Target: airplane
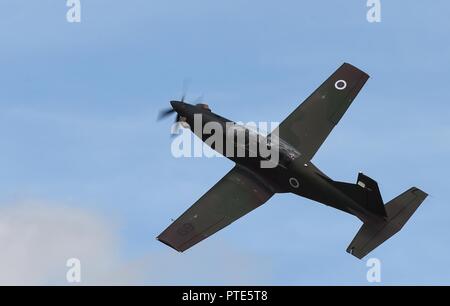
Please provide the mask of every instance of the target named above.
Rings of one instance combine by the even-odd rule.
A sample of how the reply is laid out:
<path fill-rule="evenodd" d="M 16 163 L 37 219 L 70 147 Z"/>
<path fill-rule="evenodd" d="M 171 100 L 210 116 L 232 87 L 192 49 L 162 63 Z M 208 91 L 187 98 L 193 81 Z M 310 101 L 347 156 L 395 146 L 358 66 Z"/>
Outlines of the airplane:
<path fill-rule="evenodd" d="M 347 252 L 360 259 L 366 255 L 402 229 L 405 224 L 429 194 L 416 187 L 412 187 L 388 202 L 384 204 L 377 182 L 363 173 L 359 173 L 355 184 L 333 180 L 316 167 L 311 160 L 334 127 L 338 123 L 370 76 L 353 65 L 344 63 L 281 123 L 267 138 L 274 134 L 279 140 L 279 162 L 273 167 L 261 167 L 262 156 L 248 157 L 225 156 L 236 163 L 234 167 L 206 193 L 157 237 L 158 240 L 179 252 L 183 252 L 222 229 L 266 202 L 276 193 L 292 193 L 318 202 L 355 216 L 363 222 L 362 226 L 347 248 Z M 202 115 L 203 125 L 211 121 L 223 125 L 236 123 L 212 112 L 207 104 L 187 104 L 182 97 L 181 101 L 170 101 L 172 108 L 161 113 L 161 118 L 176 112 L 177 117 L 176 122 L 180 122 L 194 133 L 194 116 Z M 205 142 L 209 135 L 197 134 Z M 222 133 L 227 134 L 226 127 Z"/>

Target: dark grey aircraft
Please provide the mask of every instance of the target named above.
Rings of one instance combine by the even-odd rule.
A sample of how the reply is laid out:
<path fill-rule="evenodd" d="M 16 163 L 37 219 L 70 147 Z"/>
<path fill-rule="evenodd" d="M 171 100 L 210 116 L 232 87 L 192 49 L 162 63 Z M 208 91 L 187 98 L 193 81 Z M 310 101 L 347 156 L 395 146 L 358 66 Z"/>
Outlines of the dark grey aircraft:
<path fill-rule="evenodd" d="M 279 142 L 279 160 L 275 167 L 262 169 L 260 161 L 268 158 L 259 154 L 255 157 L 244 157 L 226 156 L 237 164 L 227 174 L 192 206 L 157 237 L 157 239 L 178 251 L 183 252 L 266 202 L 276 193 L 293 193 L 335 208 L 355 216 L 364 223 L 348 247 L 347 252 L 361 259 L 400 230 L 428 195 L 414 186 L 384 205 L 377 182 L 360 172 L 355 184 L 335 181 L 318 169 L 311 161 L 314 155 L 346 111 L 370 76 L 350 64 L 344 63 L 267 137 L 270 145 L 271 134 L 276 135 Z M 204 141 L 210 136 L 194 132 L 194 115 L 201 115 L 203 119 L 202 123 L 215 122 L 224 127 L 224 140 L 227 128 L 232 121 L 215 114 L 204 104 L 192 105 L 181 101 L 171 101 L 172 109 L 164 112 L 162 116 L 177 112 L 177 122 L 182 122 Z M 248 143 L 244 143 L 244 149 L 248 151 Z"/>

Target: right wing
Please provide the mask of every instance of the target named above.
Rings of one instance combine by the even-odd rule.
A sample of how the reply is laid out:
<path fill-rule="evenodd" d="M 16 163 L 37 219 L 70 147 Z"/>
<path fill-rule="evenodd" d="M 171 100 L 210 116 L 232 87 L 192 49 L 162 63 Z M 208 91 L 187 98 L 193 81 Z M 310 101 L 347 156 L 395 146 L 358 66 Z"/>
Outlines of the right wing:
<path fill-rule="evenodd" d="M 249 212 L 263 204 L 274 194 L 269 186 L 263 181 L 250 172 L 238 166 L 236 166 L 228 173 L 214 186 L 183 214 L 158 236 L 157 239 L 178 251 L 184 251 L 228 225 Z"/>
<path fill-rule="evenodd" d="M 286 141 L 301 153 L 300 159 L 304 162 L 309 162 L 335 126 L 339 121 L 369 77 L 367 74 L 350 64 L 345 63 L 333 73 L 333 74 L 278 126 L 275 130 L 280 138 Z"/>

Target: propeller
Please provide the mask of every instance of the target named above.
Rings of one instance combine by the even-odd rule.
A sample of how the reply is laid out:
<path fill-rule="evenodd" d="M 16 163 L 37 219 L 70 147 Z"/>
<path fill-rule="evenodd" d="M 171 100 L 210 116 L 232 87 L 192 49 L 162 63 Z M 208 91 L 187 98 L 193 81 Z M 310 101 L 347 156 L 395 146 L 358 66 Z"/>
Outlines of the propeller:
<path fill-rule="evenodd" d="M 174 121 L 177 125 L 180 121 L 180 116 L 179 114 L 175 112 L 175 110 L 171 108 L 169 108 L 167 109 L 161 110 L 158 115 L 158 120 L 161 120 L 173 114 L 174 113 L 176 113 L 175 121 Z"/>
<path fill-rule="evenodd" d="M 175 113 L 175 110 L 171 108 L 167 108 L 169 109 L 164 109 L 159 112 L 158 117 L 158 118 L 156 119 L 161 120 L 169 116 L 173 113 Z"/>
<path fill-rule="evenodd" d="M 169 116 L 174 113 L 176 113 L 174 109 L 172 108 L 161 109 L 158 115 L 157 120 L 161 120 Z M 190 81 L 190 80 L 186 78 L 183 80 L 182 89 L 182 93 L 180 101 L 183 102 L 185 100 Z M 179 114 L 177 114 L 175 121 L 175 123 L 179 122 L 180 118 Z"/>
<path fill-rule="evenodd" d="M 176 113 L 175 123 L 178 124 L 182 118 L 181 119 L 180 115 L 172 108 L 161 109 L 158 115 L 157 120 L 161 120 L 173 114 L 174 113 Z M 181 97 L 180 102 L 184 102 L 187 95 L 187 92 L 190 80 L 188 79 L 184 79 L 183 82 L 182 89 L 182 93 Z M 210 111 L 210 110 L 209 106 L 205 103 L 200 102 L 204 99 L 204 96 L 202 95 L 195 99 L 194 104 L 203 108 Z"/>
<path fill-rule="evenodd" d="M 175 132 L 178 128 L 179 123 L 180 125 L 180 116 L 173 108 L 169 108 L 167 109 L 161 110 L 158 115 L 158 120 L 161 120 L 173 114 L 174 113 L 176 113 L 175 122 L 174 120 L 174 125 L 172 126 L 172 130 L 171 134 L 172 138 L 176 132 Z"/>
<path fill-rule="evenodd" d="M 183 102 L 184 102 L 184 101 L 186 97 L 187 93 L 190 83 L 190 79 L 185 78 L 184 80 L 183 78 L 182 89 L 182 93 L 181 100 L 179 101 Z"/>

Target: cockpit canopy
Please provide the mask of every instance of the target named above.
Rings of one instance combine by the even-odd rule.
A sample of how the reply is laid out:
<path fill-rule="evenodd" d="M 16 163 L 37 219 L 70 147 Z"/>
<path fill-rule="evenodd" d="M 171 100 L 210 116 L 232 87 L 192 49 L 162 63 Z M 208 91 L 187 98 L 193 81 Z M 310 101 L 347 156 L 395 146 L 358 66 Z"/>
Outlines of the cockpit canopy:
<path fill-rule="evenodd" d="M 202 107 L 200 108 L 210 111 L 212 110 L 210 109 L 208 104 L 204 103 L 200 103 L 196 105 L 200 107 Z"/>

